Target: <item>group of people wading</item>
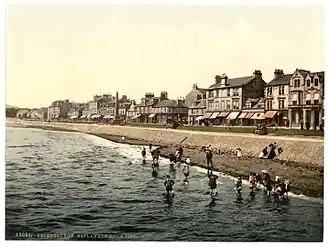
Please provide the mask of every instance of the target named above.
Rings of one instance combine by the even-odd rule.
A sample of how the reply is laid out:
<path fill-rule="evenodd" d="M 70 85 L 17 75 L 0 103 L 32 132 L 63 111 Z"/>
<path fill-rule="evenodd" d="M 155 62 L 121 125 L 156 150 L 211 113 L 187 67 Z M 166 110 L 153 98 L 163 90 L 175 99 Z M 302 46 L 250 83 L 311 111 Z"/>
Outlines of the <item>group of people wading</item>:
<path fill-rule="evenodd" d="M 288 195 L 290 183 L 288 180 L 282 180 L 277 175 L 273 181 L 270 175 L 266 170 L 262 170 L 261 174 L 253 172 L 249 173 L 249 181 L 250 195 L 255 196 L 255 190 L 261 189 L 263 185 L 265 194 L 270 196 L 273 191 L 274 198 L 283 198 Z M 207 166 L 207 177 L 209 180 L 209 192 L 212 198 L 216 197 L 218 195 L 217 188 L 217 182 L 218 176 L 214 174 L 213 157 L 213 153 L 210 144 L 208 147 L 204 147 L 203 150 L 205 154 Z M 182 172 L 184 176 L 183 183 L 188 184 L 189 171 L 191 163 L 191 159 L 187 156 L 183 161 L 183 149 L 181 146 L 174 151 L 176 152 L 169 155 L 170 167 L 172 170 L 175 164 L 183 164 Z M 152 176 L 158 176 L 159 166 L 160 148 L 157 147 L 153 149 L 151 142 L 149 145 L 149 151 L 152 157 Z M 164 183 L 167 196 L 174 196 L 174 189 L 173 191 L 174 182 L 168 174 Z M 242 176 L 239 176 L 235 183 L 235 188 L 238 202 L 242 200 Z M 146 162 L 147 151 L 144 147 L 142 151 L 143 162 Z M 240 148 L 236 152 L 238 158 L 242 156 Z M 270 145 L 272 152 L 276 147 L 276 143 Z"/>

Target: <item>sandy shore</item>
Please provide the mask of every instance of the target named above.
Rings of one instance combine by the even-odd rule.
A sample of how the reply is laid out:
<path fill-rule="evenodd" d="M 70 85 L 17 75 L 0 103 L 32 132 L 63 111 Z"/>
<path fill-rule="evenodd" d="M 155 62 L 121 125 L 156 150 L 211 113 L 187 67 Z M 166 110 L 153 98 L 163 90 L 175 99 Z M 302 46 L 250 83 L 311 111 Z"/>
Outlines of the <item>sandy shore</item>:
<path fill-rule="evenodd" d="M 286 162 L 275 160 L 266 160 L 244 155 L 239 159 L 233 154 L 215 152 L 213 158 L 214 167 L 217 171 L 234 176 L 242 175 L 246 180 L 250 171 L 260 172 L 262 169 L 266 169 L 272 177 L 279 176 L 283 179 L 289 179 L 292 183 L 291 189 L 293 193 L 299 194 L 303 194 L 307 196 L 323 198 L 323 176 L 320 175 L 320 170 L 324 166 L 316 166 L 311 164 L 305 163 Z M 184 148 L 184 157 L 187 156 L 191 157 L 192 165 L 207 168 L 205 156 L 204 152 L 199 148 L 195 148 L 191 146 L 191 148 Z M 102 134 L 90 132 L 89 134 L 91 134 L 116 142 L 134 145 L 148 145 L 148 142 L 141 140 L 134 139 L 126 137 L 124 142 L 122 141 L 121 136 Z M 175 150 L 179 145 L 166 146 L 161 143 L 154 142 L 153 145 L 162 147 L 161 150 L 161 156 L 166 157 L 175 152 Z M 68 131 L 75 132 L 72 130 L 66 130 L 62 128 L 48 127 L 33 127 L 36 128 L 48 130 Z M 30 128 L 34 126 L 25 126 Z"/>
<path fill-rule="evenodd" d="M 303 194 L 307 196 L 323 198 L 323 176 L 320 176 L 320 169 L 313 166 L 309 166 L 305 164 L 292 163 L 285 163 L 274 160 L 267 160 L 250 157 L 243 157 L 239 159 L 233 155 L 215 153 L 213 156 L 214 167 L 216 171 L 222 172 L 229 175 L 236 176 L 241 175 L 243 178 L 248 179 L 248 174 L 252 171 L 259 172 L 265 168 L 274 178 L 277 175 L 284 179 L 288 179 L 293 182 L 291 188 L 293 193 L 299 194 Z M 205 154 L 202 150 L 185 148 L 184 151 L 184 157 L 189 156 L 192 161 L 192 165 L 207 168 Z M 140 140 L 125 138 L 124 142 L 122 141 L 121 136 L 114 136 L 103 134 L 93 134 L 111 141 L 133 145 L 148 145 L 149 143 Z M 161 156 L 167 158 L 168 158 L 170 154 L 175 152 L 176 149 L 179 145 L 171 147 L 163 146 L 157 143 L 153 143 L 152 145 L 161 146 Z"/>

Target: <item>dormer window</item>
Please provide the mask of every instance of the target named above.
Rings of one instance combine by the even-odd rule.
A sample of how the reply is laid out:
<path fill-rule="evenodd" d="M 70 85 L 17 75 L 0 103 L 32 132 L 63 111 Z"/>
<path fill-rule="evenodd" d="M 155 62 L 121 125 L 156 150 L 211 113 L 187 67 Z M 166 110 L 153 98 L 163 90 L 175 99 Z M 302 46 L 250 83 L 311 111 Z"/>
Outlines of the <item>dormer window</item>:
<path fill-rule="evenodd" d="M 317 79 L 316 77 L 314 81 L 314 86 L 317 87 L 318 87 L 319 81 L 318 77 Z"/>
<path fill-rule="evenodd" d="M 294 86 L 295 88 L 300 87 L 300 79 L 295 79 L 294 82 Z"/>
<path fill-rule="evenodd" d="M 311 80 L 309 79 L 307 79 L 307 87 L 310 87 L 311 85 Z"/>

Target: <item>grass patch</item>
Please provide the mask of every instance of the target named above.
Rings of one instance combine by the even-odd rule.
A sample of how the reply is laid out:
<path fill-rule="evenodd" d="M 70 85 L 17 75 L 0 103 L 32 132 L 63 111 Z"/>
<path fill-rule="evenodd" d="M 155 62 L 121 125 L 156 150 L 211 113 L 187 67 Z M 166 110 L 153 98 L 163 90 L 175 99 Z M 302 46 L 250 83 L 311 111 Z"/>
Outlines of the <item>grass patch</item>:
<path fill-rule="evenodd" d="M 254 127 L 233 127 L 229 128 L 223 127 L 216 127 L 196 126 L 180 126 L 178 129 L 194 131 L 216 132 L 238 133 L 248 133 L 252 134 L 256 131 Z M 321 131 L 308 130 L 292 129 L 282 129 L 268 128 L 268 131 L 269 135 L 282 136 L 312 136 L 323 137 L 325 132 Z M 147 124 L 137 123 L 135 124 L 131 124 L 131 126 L 141 127 L 158 128 L 163 129 L 165 128 L 163 124 Z"/>

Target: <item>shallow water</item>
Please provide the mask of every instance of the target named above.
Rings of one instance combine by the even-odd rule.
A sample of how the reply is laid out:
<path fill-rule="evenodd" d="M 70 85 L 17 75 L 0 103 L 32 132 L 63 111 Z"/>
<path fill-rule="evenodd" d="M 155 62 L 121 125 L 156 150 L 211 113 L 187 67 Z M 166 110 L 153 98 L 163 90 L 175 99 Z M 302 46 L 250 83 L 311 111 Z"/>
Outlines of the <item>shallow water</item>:
<path fill-rule="evenodd" d="M 114 143 L 98 137 L 79 133 L 70 133 L 29 129 L 7 128 L 6 141 L 6 239 L 44 239 L 105 240 L 204 241 L 323 241 L 323 202 L 291 197 L 286 202 L 277 202 L 272 199 L 265 198 L 261 190 L 252 200 L 246 186 L 243 191 L 244 203 L 237 203 L 232 178 L 225 176 L 219 176 L 217 200 L 211 201 L 208 191 L 208 182 L 202 168 L 191 168 L 188 186 L 184 184 L 180 166 L 176 166 L 176 171 L 170 171 L 167 160 L 162 158 L 159 178 L 151 178 L 151 158 L 149 154 L 146 164 L 142 164 L 140 147 Z M 164 179 L 168 173 L 175 181 L 175 197 L 170 201 L 164 197 Z"/>

